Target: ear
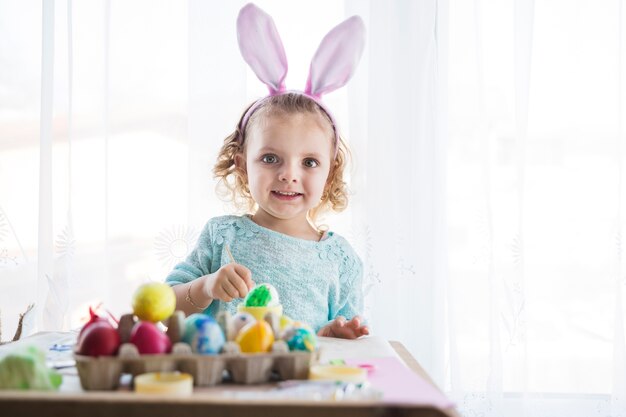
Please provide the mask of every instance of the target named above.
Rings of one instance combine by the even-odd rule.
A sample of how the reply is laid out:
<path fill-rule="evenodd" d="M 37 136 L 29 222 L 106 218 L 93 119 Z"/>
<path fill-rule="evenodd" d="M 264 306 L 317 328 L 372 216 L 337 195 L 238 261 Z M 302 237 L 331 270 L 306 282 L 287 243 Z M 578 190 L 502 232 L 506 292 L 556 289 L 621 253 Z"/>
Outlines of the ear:
<path fill-rule="evenodd" d="M 243 170 L 241 171 L 246 172 L 246 159 L 244 154 L 242 153 L 237 153 L 234 158 L 235 166 L 238 170 Z"/>
<path fill-rule="evenodd" d="M 271 16 L 250 2 L 241 9 L 237 21 L 237 28 L 239 48 L 244 59 L 262 82 L 268 86 L 271 96 L 285 90 L 284 80 L 288 69 L 286 56 L 282 42 Z"/>
<path fill-rule="evenodd" d="M 305 93 L 318 98 L 345 85 L 352 76 L 363 52 L 365 40 L 365 26 L 361 18 L 357 16 L 352 16 L 332 29 L 323 39 L 311 62 Z"/>

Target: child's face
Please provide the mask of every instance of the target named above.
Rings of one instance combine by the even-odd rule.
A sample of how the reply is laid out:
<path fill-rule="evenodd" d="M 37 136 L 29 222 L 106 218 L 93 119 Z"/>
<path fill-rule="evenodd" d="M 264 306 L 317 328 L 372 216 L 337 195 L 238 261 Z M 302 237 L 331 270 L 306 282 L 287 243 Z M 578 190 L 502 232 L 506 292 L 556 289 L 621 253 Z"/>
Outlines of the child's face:
<path fill-rule="evenodd" d="M 301 219 L 305 221 L 308 210 L 319 204 L 330 171 L 332 146 L 330 127 L 326 126 L 320 115 L 305 113 L 269 116 L 251 129 L 246 140 L 245 161 L 250 191 L 259 208 L 274 218 L 284 220 Z"/>

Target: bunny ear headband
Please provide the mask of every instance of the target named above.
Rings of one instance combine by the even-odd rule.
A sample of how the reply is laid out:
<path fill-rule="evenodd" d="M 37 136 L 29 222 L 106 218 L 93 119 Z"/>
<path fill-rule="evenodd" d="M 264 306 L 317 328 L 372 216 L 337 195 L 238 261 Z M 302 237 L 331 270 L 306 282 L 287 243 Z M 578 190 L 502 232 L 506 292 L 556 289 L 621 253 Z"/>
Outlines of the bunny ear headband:
<path fill-rule="evenodd" d="M 287 60 L 282 42 L 271 16 L 250 2 L 241 9 L 237 21 L 237 28 L 239 48 L 244 59 L 258 77 L 269 89 L 269 95 L 256 101 L 244 114 L 239 130 L 242 136 L 251 115 L 267 100 L 273 96 L 290 93 L 302 94 L 314 100 L 326 113 L 331 120 L 335 136 L 335 153 L 339 137 L 333 116 L 321 102 L 322 95 L 344 86 L 352 76 L 363 51 L 365 39 L 365 25 L 360 17 L 352 16 L 335 27 L 323 38 L 311 62 L 308 79 L 303 92 L 286 90 L 284 82 L 288 69 Z"/>

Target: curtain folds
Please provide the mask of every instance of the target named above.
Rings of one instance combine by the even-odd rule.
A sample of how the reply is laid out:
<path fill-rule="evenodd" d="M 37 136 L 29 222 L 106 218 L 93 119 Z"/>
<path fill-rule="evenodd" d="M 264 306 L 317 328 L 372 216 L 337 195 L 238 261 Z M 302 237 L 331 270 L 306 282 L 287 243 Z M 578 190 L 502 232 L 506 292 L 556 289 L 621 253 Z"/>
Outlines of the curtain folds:
<path fill-rule="evenodd" d="M 449 277 L 451 391 L 465 412 L 487 415 L 535 416 L 540 415 L 621 415 L 625 413 L 622 397 L 625 370 L 623 336 L 623 282 L 621 233 L 623 141 L 622 122 L 622 2 L 550 2 L 515 1 L 497 2 L 478 0 L 471 2 L 450 2 L 449 29 L 447 186 Z"/>
<path fill-rule="evenodd" d="M 354 188 L 355 194 L 350 207 L 357 244 L 364 245 L 370 313 L 373 330 L 390 339 L 403 340 L 437 381 L 443 379 L 444 325 L 446 267 L 445 262 L 446 233 L 445 228 L 445 138 L 442 133 L 442 106 L 441 93 L 446 73 L 440 71 L 440 60 L 446 52 L 439 49 L 437 26 L 441 4 L 435 1 L 419 2 L 369 2 L 367 11 L 356 9 L 363 2 L 354 2 L 348 11 L 368 16 L 368 53 L 363 74 L 350 84 L 350 101 L 359 115 L 352 115 L 350 129 L 358 182 Z M 365 91 L 367 107 L 359 106 Z"/>

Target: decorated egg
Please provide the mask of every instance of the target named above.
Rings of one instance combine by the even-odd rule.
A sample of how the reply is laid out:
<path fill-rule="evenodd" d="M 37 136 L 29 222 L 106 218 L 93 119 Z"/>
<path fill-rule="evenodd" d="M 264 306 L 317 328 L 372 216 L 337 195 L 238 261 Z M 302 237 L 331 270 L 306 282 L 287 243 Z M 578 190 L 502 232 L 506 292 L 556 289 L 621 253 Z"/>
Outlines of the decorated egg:
<path fill-rule="evenodd" d="M 242 328 L 236 339 L 236 343 L 238 343 L 242 352 L 251 353 L 268 352 L 275 340 L 271 327 L 265 320 L 260 320 L 249 324 Z"/>
<path fill-rule="evenodd" d="M 291 351 L 295 350 L 312 352 L 316 350 L 317 346 L 317 337 L 312 329 L 307 325 L 303 326 L 291 325 L 284 332 L 282 336 L 283 340 L 285 340 Z"/>
<path fill-rule="evenodd" d="M 249 292 L 244 301 L 244 305 L 247 307 L 272 307 L 276 306 L 280 304 L 278 293 L 272 285 L 267 283 L 263 283 L 256 286 Z"/>
<path fill-rule="evenodd" d="M 237 336 L 242 328 L 249 324 L 257 321 L 255 317 L 248 313 L 241 312 L 234 315 L 227 324 L 227 339 L 231 341 L 236 339 Z"/>
<path fill-rule="evenodd" d="M 185 319 L 185 325 L 182 341 L 190 345 L 193 352 L 201 354 L 218 354 L 222 348 L 225 342 L 225 337 L 221 328 L 213 318 L 204 314 L 192 314 Z"/>
<path fill-rule="evenodd" d="M 312 327 L 308 324 L 304 322 L 298 321 L 292 321 L 291 326 L 295 327 L 296 328 L 304 328 L 311 332 L 315 334 L 315 333 Z"/>
<path fill-rule="evenodd" d="M 289 317 L 285 315 L 282 315 L 279 320 L 279 327 L 281 331 L 283 331 L 291 325 L 293 324 L 293 320 Z"/>

